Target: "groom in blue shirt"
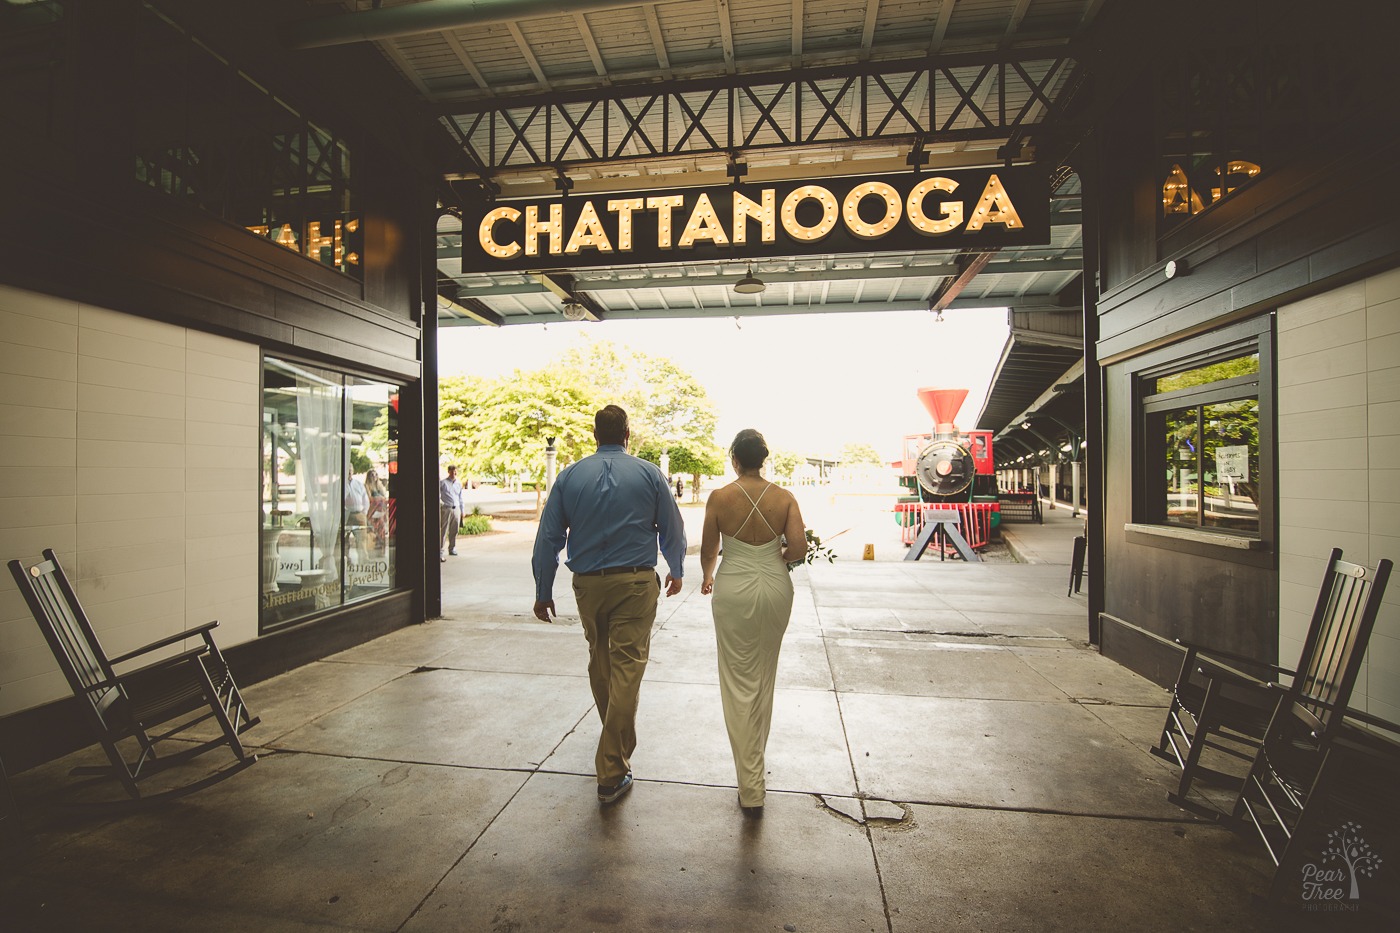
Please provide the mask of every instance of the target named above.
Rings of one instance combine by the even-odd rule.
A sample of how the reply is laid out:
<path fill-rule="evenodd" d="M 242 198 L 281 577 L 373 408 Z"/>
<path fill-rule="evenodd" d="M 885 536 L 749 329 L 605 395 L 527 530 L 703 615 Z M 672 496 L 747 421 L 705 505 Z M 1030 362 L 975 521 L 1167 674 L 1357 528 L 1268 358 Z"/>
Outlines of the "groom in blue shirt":
<path fill-rule="evenodd" d="M 536 588 L 533 615 L 546 623 L 555 612 L 552 592 L 561 550 L 567 545 L 575 598 L 590 650 L 589 677 L 602 728 L 595 759 L 599 801 L 605 804 L 621 798 L 632 786 L 630 757 L 636 746 L 635 719 L 641 682 L 649 655 L 649 642 L 662 583 L 656 571 L 658 547 L 667 564 L 666 596 L 681 592 L 686 541 L 683 523 L 669 486 L 658 467 L 625 452 L 630 433 L 626 411 L 611 404 L 596 413 L 594 434 L 599 450 L 561 471 L 545 504 L 534 548 L 532 564 Z"/>

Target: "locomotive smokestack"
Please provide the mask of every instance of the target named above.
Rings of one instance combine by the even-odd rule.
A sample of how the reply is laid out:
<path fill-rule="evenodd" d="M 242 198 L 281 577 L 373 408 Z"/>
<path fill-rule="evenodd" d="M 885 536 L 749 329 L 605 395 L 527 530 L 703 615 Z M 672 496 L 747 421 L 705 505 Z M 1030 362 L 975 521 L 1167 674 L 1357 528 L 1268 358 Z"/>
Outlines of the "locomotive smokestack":
<path fill-rule="evenodd" d="M 956 433 L 954 420 L 968 393 L 968 389 L 939 389 L 927 387 L 918 390 L 918 396 L 935 422 L 934 432 L 936 436 L 948 436 Z"/>

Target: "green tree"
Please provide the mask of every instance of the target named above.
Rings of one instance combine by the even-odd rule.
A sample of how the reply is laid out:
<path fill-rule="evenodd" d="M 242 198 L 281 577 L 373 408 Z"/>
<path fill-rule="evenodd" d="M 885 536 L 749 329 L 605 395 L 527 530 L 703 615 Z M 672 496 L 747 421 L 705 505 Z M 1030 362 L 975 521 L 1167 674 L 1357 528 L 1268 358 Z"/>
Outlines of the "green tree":
<path fill-rule="evenodd" d="M 439 384 L 440 449 L 470 472 L 503 480 L 519 475 L 530 477 L 540 492 L 544 478 L 546 438 L 556 438 L 557 464 L 560 469 L 592 451 L 593 414 L 599 406 L 591 390 L 574 373 L 553 368 L 529 372 L 518 371 L 499 380 L 447 378 Z"/>
<path fill-rule="evenodd" d="M 654 357 L 605 341 L 593 341 L 585 347 L 571 349 L 560 358 L 559 369 L 575 371 L 604 404 L 618 404 L 628 412 L 634 451 L 651 450 L 658 452 L 676 444 L 709 455 L 719 454 L 714 439 L 717 415 L 705 389 L 694 376 L 666 358 Z"/>
<path fill-rule="evenodd" d="M 442 455 L 448 462 L 457 464 L 467 472 L 484 472 L 473 466 L 473 454 L 477 445 L 474 439 L 479 414 L 489 403 L 489 396 L 496 382 L 479 377 L 455 377 L 443 377 L 439 382 L 439 445 Z"/>
<path fill-rule="evenodd" d="M 769 461 L 774 477 L 783 478 L 790 482 L 799 466 L 806 461 L 802 456 L 794 451 L 783 449 L 776 449 L 771 452 Z"/>
<path fill-rule="evenodd" d="M 883 465 L 883 461 L 873 446 L 863 443 L 848 443 L 843 448 L 838 458 L 842 466 L 870 465 L 878 466 Z"/>
<path fill-rule="evenodd" d="M 689 475 L 691 479 L 692 498 L 698 496 L 702 476 L 720 475 L 724 468 L 717 451 L 694 451 L 689 448 L 677 445 L 669 448 L 669 463 L 673 474 Z"/>

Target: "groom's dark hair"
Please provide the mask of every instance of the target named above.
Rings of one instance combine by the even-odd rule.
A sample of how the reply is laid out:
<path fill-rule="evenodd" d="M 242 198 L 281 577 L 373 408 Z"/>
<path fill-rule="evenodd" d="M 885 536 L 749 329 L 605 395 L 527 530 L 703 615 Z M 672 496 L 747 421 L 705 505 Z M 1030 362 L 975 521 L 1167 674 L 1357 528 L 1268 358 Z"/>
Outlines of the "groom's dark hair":
<path fill-rule="evenodd" d="M 766 442 L 762 434 L 754 429 L 744 429 L 737 434 L 731 447 L 731 454 L 743 469 L 753 469 L 761 467 L 769 452 Z"/>
<path fill-rule="evenodd" d="M 609 405 L 595 413 L 595 423 L 594 434 L 597 444 L 620 445 L 625 443 L 629 427 L 628 416 L 624 409 L 616 405 Z"/>

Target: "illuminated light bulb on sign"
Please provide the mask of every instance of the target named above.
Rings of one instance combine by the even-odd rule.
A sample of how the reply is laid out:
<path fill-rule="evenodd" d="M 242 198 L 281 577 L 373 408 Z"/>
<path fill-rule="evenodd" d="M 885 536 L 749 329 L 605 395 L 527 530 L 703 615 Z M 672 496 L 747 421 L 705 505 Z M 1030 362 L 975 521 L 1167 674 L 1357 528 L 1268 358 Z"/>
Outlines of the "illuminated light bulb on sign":
<path fill-rule="evenodd" d="M 720 246 L 728 245 L 729 240 L 719 221 L 718 217 L 707 194 L 702 192 L 699 196 L 695 207 L 677 243 L 680 248 L 691 248 L 697 239 L 707 239 Z"/>
<path fill-rule="evenodd" d="M 658 248 L 668 249 L 672 247 L 672 210 L 683 206 L 684 202 L 683 195 L 669 195 L 671 196 L 648 197 L 646 201 L 646 208 L 658 210 Z"/>
<path fill-rule="evenodd" d="M 736 190 L 732 193 L 733 213 L 733 227 L 732 240 L 735 245 L 747 243 L 747 220 L 752 219 L 760 222 L 761 232 L 761 242 L 766 243 L 776 242 L 776 189 L 766 188 L 761 191 L 761 201 L 757 202 Z"/>
<path fill-rule="evenodd" d="M 1022 225 L 1018 212 L 997 175 L 993 172 L 990 176 L 975 210 L 974 215 L 968 222 L 967 229 L 971 231 L 980 230 L 986 224 L 1002 224 L 1011 230 Z"/>
<path fill-rule="evenodd" d="M 902 212 L 901 198 L 896 190 L 890 185 L 880 182 L 867 182 L 856 187 L 845 198 L 842 208 L 842 215 L 846 226 L 853 235 L 865 239 L 874 239 L 885 235 L 900 219 Z M 885 212 L 877 223 L 867 223 L 859 216 L 859 205 L 867 196 L 879 196 L 885 202 Z"/>
<path fill-rule="evenodd" d="M 512 207 L 502 206 L 489 211 L 479 224 L 479 244 L 484 251 L 497 258 L 509 258 L 518 254 L 522 248 L 518 242 L 512 241 L 506 244 L 499 244 L 494 238 L 494 226 L 499 221 L 505 220 L 513 223 L 519 221 L 522 212 Z"/>
<path fill-rule="evenodd" d="M 935 176 L 919 183 L 911 191 L 906 200 L 906 211 L 909 222 L 918 232 L 928 235 L 937 235 L 947 233 L 955 229 L 963 223 L 963 206 L 961 201 L 942 201 L 939 205 L 942 215 L 942 219 L 929 218 L 924 209 L 924 201 L 931 192 L 936 190 L 951 194 L 957 189 L 958 183 L 945 177 Z"/>
<path fill-rule="evenodd" d="M 623 199 L 612 199 L 607 202 L 607 210 L 618 214 L 618 233 L 616 246 L 618 251 L 629 252 L 633 249 L 632 232 L 632 212 L 645 209 L 645 200 L 640 197 Z"/>
<path fill-rule="evenodd" d="M 781 211 L 783 228 L 791 236 L 799 241 L 810 242 L 823 238 L 833 229 L 838 219 L 839 212 L 836 200 L 829 190 L 817 185 L 803 185 L 790 192 L 784 200 Z M 796 211 L 801 202 L 808 199 L 815 199 L 823 209 L 823 217 L 816 225 L 809 227 L 801 225 L 796 216 Z"/>
<path fill-rule="evenodd" d="M 591 247 L 603 252 L 612 252 L 613 248 L 593 204 L 591 200 L 586 201 L 565 248 L 565 254 L 575 255 L 582 249 Z"/>
<path fill-rule="evenodd" d="M 562 243 L 562 204 L 549 204 L 549 221 L 539 221 L 539 206 L 527 205 L 525 212 L 525 255 L 530 256 L 538 255 L 538 235 L 545 232 L 549 237 L 548 253 L 557 255 L 561 251 Z"/>

